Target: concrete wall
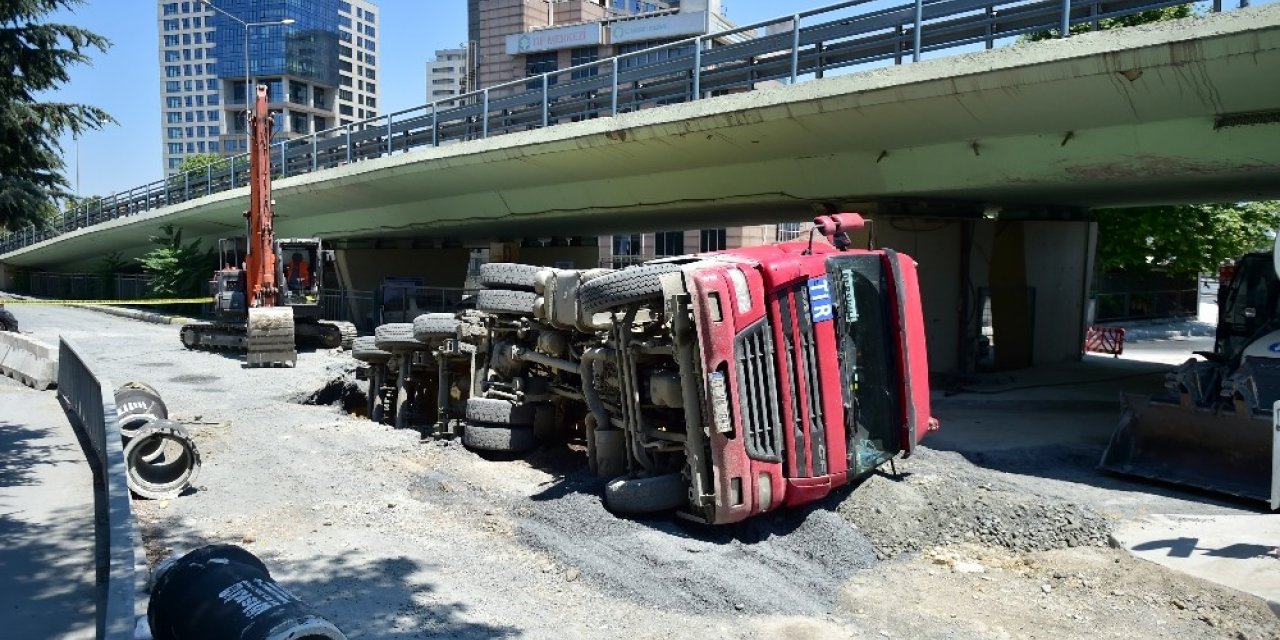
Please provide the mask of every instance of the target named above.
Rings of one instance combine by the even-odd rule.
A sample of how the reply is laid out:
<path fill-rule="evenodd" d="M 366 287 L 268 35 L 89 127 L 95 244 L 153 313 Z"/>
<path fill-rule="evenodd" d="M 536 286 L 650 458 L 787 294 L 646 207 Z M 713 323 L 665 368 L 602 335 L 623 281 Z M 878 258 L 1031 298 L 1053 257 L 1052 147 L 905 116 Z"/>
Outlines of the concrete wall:
<path fill-rule="evenodd" d="M 1079 359 L 1081 353 L 1087 291 L 1095 223 L 1085 222 L 1025 222 L 1024 236 L 1027 285 L 1035 290 L 1033 360 L 1036 365 Z"/>

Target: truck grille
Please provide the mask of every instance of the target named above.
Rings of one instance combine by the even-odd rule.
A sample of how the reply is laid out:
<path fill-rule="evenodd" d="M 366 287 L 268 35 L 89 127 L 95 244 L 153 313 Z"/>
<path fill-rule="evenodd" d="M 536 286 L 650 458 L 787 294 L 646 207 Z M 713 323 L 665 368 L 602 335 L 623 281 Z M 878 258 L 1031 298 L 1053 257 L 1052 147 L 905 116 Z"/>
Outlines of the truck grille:
<path fill-rule="evenodd" d="M 796 447 L 797 447 L 795 477 L 810 477 L 804 461 L 811 461 L 812 475 L 818 476 L 827 474 L 825 438 L 820 376 L 818 370 L 818 358 L 807 285 L 801 284 L 784 294 L 785 298 L 781 301 L 783 309 L 795 309 L 794 315 L 788 313 L 790 321 L 784 322 L 783 331 L 788 334 L 798 333 L 795 349 L 788 349 L 788 353 L 795 353 L 795 370 L 787 376 L 792 380 L 792 398 L 798 397 L 800 390 L 793 380 L 798 377 L 803 381 L 805 404 L 808 408 L 807 424 L 799 411 L 795 411 Z"/>
<path fill-rule="evenodd" d="M 738 402 L 744 430 L 746 451 L 754 459 L 776 462 L 781 462 L 781 435 L 777 393 L 777 378 L 773 361 L 774 350 L 768 323 L 762 319 L 735 337 L 735 343 Z"/>

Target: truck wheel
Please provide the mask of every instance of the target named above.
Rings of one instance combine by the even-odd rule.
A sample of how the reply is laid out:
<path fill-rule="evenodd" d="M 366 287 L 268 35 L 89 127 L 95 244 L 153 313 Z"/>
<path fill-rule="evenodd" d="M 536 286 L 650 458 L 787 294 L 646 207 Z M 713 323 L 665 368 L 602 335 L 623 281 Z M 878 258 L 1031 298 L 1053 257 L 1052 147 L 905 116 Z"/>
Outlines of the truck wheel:
<path fill-rule="evenodd" d="M 375 345 L 375 338 L 371 336 L 357 337 L 352 344 L 352 358 L 372 364 L 384 364 L 389 361 L 391 355 L 389 352 L 379 349 Z"/>
<path fill-rule="evenodd" d="M 680 271 L 680 265 L 668 263 L 655 264 L 634 266 L 601 276 L 583 283 L 579 288 L 578 297 L 579 303 L 583 310 L 592 314 L 661 296 L 660 275 Z"/>
<path fill-rule="evenodd" d="M 517 426 L 468 421 L 465 425 L 462 437 L 463 444 L 468 448 L 475 450 L 498 452 L 520 452 L 531 451 L 539 445 L 532 428 L 525 426 Z"/>
<path fill-rule="evenodd" d="M 420 315 L 413 320 L 413 337 L 420 342 L 426 342 L 433 339 L 456 337 L 459 324 L 458 320 L 453 314 L 445 313 L 432 313 Z"/>
<path fill-rule="evenodd" d="M 387 351 L 398 350 L 423 350 L 428 349 L 426 345 L 416 340 L 413 335 L 413 323 L 389 323 L 378 326 L 375 330 L 375 338 L 374 343 L 377 348 Z"/>
<path fill-rule="evenodd" d="M 616 512 L 628 514 L 649 513 L 674 509 L 683 506 L 687 503 L 687 484 L 680 472 L 655 476 L 635 478 L 622 477 L 616 478 L 608 483 L 605 488 L 605 502 L 608 508 Z"/>
<path fill-rule="evenodd" d="M 480 284 L 488 288 L 513 289 L 533 291 L 536 284 L 536 275 L 544 267 L 514 263 L 504 263 L 498 262 L 481 265 L 479 275 Z"/>
<path fill-rule="evenodd" d="M 472 397 L 467 399 L 465 417 L 470 421 L 507 425 L 529 426 L 533 424 L 535 415 L 534 406 L 527 404 L 513 404 L 509 400 Z"/>
<path fill-rule="evenodd" d="M 532 315 L 538 303 L 538 295 L 532 292 L 497 289 L 488 289 L 477 292 L 477 309 L 484 312 L 496 314 L 523 315 Z"/>

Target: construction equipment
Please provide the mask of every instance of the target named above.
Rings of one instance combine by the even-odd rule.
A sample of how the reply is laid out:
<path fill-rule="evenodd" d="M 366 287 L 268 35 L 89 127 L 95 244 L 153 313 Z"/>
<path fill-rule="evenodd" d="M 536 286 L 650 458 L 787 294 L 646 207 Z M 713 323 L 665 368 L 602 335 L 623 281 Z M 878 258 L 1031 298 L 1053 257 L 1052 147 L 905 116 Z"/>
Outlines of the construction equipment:
<path fill-rule="evenodd" d="M 1166 395 L 1154 399 L 1125 393 L 1121 421 L 1101 459 L 1100 468 L 1112 472 L 1183 485 L 1268 503 L 1273 511 L 1280 508 L 1280 455 L 1273 425 L 1274 405 L 1280 398 L 1280 285 L 1274 253 L 1249 253 L 1225 270 L 1218 295 L 1219 313 L 1213 352 L 1201 352 L 1166 375 Z"/>
<path fill-rule="evenodd" d="M 219 242 L 219 270 L 214 273 L 211 285 L 216 321 L 187 324 L 180 331 L 181 342 L 189 349 L 244 351 L 248 366 L 296 364 L 298 344 L 309 344 L 325 348 L 350 347 L 357 330 L 351 323 L 321 320 L 321 288 L 324 281 L 326 263 L 332 262 L 332 252 L 324 250 L 319 239 L 276 239 L 273 226 L 274 216 L 271 183 L 270 141 L 274 118 L 269 113 L 266 85 L 258 85 L 255 109 L 250 118 L 251 143 L 250 156 L 250 207 L 246 213 L 247 231 L 245 238 L 224 239 Z"/>

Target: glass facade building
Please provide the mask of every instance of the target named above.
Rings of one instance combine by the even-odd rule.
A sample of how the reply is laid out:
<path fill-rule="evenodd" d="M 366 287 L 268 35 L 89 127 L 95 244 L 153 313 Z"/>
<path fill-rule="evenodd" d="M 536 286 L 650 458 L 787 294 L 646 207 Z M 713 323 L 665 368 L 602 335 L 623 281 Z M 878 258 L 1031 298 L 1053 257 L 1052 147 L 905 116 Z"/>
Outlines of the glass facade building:
<path fill-rule="evenodd" d="M 368 0 L 214 0 L 215 6 L 236 20 L 197 1 L 158 0 L 161 118 L 165 172 L 174 174 L 188 155 L 206 153 L 235 154 L 246 150 L 245 121 L 246 97 L 254 94 L 246 88 L 246 38 L 247 34 L 248 72 L 254 84 L 266 84 L 272 111 L 276 113 L 276 136 L 300 137 L 377 115 L 377 23 L 380 11 Z M 253 24 L 278 22 L 291 19 L 291 24 Z"/>

